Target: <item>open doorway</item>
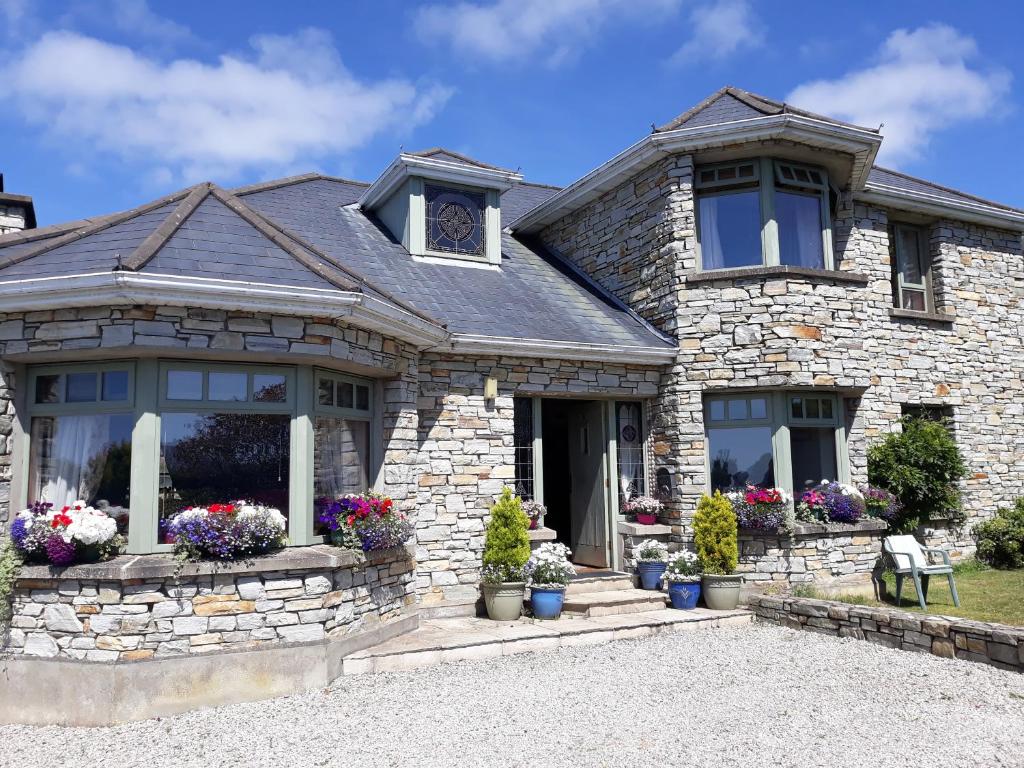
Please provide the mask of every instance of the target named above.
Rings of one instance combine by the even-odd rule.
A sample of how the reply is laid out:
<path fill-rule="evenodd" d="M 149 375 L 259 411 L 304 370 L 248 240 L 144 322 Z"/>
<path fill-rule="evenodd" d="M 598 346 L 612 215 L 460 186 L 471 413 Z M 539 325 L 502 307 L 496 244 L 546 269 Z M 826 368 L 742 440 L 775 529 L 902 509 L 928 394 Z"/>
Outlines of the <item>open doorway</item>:
<path fill-rule="evenodd" d="M 543 479 L 543 498 L 548 511 L 544 524 L 555 531 L 558 540 L 570 548 L 574 564 L 606 569 L 611 566 L 607 482 L 607 452 L 606 403 L 599 401 L 587 401 L 544 399 L 542 403 Z"/>

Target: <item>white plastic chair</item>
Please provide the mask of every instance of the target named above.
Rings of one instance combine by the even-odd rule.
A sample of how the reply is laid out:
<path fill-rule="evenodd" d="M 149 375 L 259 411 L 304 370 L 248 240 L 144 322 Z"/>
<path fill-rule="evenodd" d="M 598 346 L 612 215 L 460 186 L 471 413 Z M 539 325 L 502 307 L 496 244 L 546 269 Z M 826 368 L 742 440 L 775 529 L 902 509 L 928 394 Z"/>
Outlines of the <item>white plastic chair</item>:
<path fill-rule="evenodd" d="M 883 548 L 892 561 L 896 580 L 896 605 L 900 606 L 900 597 L 904 578 L 908 573 L 913 579 L 921 608 L 925 610 L 930 575 L 946 575 L 948 579 L 953 601 L 957 608 L 960 604 L 954 580 L 952 566 L 948 553 L 941 549 L 924 547 L 912 535 L 888 536 L 883 543 Z M 929 561 L 928 553 L 939 553 L 944 561 L 940 564 L 933 564 Z"/>

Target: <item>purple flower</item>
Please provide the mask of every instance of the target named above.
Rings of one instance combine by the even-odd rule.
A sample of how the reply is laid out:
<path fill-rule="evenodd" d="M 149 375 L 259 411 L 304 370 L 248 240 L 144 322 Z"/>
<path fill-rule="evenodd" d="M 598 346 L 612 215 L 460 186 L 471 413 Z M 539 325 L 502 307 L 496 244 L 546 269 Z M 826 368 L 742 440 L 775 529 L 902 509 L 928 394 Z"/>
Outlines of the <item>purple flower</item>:
<path fill-rule="evenodd" d="M 879 518 L 891 522 L 897 518 L 901 510 L 902 506 L 896 496 L 887 490 L 870 486 L 864 490 L 864 496 L 866 511 L 869 516 Z"/>
<path fill-rule="evenodd" d="M 844 488 L 840 483 L 831 483 L 820 488 L 825 497 L 825 504 L 830 522 L 854 524 L 865 514 L 865 501 L 854 489 Z"/>
<path fill-rule="evenodd" d="M 51 563 L 56 566 L 67 566 L 73 563 L 75 559 L 77 550 L 75 544 L 70 542 L 65 542 L 63 538 L 59 535 L 51 535 L 46 541 L 45 546 L 46 552 Z"/>

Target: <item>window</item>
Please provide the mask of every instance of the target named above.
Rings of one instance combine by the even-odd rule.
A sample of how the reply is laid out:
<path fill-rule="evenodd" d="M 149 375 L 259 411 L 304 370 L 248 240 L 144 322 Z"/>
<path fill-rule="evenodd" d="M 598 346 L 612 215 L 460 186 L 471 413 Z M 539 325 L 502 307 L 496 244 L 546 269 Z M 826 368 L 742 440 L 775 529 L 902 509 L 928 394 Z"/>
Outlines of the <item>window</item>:
<path fill-rule="evenodd" d="M 845 462 L 845 431 L 842 424 L 840 403 L 836 395 L 821 393 L 758 392 L 706 398 L 704 411 L 711 490 L 727 490 L 751 484 L 764 487 L 779 486 L 798 492 L 825 479 L 845 480 L 848 474 Z"/>
<path fill-rule="evenodd" d="M 246 499 L 276 507 L 288 518 L 289 505 L 294 376 L 290 369 L 265 369 L 241 366 L 201 366 L 167 363 L 161 365 L 161 394 L 159 438 L 158 540 L 166 544 L 166 522 L 183 508 L 230 500 Z"/>
<path fill-rule="evenodd" d="M 828 176 L 823 169 L 763 158 L 758 160 L 698 168 L 696 176 L 698 226 L 701 269 L 708 270 L 764 265 L 786 265 L 817 269 L 832 269 L 832 255 Z"/>
<path fill-rule="evenodd" d="M 633 497 L 646 495 L 646 484 L 644 454 L 645 435 L 643 425 L 643 410 L 641 402 L 616 402 L 617 469 L 620 497 L 623 502 Z"/>
<path fill-rule="evenodd" d="M 530 398 L 515 397 L 513 401 L 514 409 L 514 447 L 515 481 L 516 494 L 525 500 L 535 499 L 534 474 L 534 401 Z"/>
<path fill-rule="evenodd" d="M 927 236 L 925 231 L 919 228 L 903 224 L 895 224 L 891 230 L 891 241 L 893 245 L 893 282 L 894 304 L 899 309 L 927 312 L 932 311 L 933 303 L 931 295 L 929 261 L 927 250 Z"/>
<path fill-rule="evenodd" d="M 460 255 L 483 256 L 485 251 L 484 218 L 486 209 L 484 193 L 426 184 L 425 188 L 426 208 L 426 250 Z"/>
<path fill-rule="evenodd" d="M 313 454 L 314 500 L 317 508 L 342 495 L 366 492 L 370 486 L 370 460 L 371 386 L 369 382 L 322 371 L 316 371 L 316 403 L 314 409 Z M 324 532 L 315 527 L 317 533 Z"/>
<path fill-rule="evenodd" d="M 30 374 L 30 391 L 34 395 L 29 406 L 29 499 L 52 502 L 57 509 L 80 499 L 116 518 L 121 534 L 128 531 L 132 449 L 131 440 L 135 420 L 131 392 L 132 366 L 118 365 L 88 368 L 68 366 L 33 370 Z"/>

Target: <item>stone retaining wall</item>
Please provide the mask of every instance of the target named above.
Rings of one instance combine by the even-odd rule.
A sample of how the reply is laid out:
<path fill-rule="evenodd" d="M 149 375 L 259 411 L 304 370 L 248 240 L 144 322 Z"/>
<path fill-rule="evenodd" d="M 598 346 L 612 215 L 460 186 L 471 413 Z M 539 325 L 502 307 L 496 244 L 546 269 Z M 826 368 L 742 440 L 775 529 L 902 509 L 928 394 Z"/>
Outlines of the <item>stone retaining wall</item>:
<path fill-rule="evenodd" d="M 748 599 L 748 606 L 759 619 L 795 629 L 804 629 L 842 637 L 852 637 L 900 649 L 931 653 L 935 655 L 984 663 L 1004 669 L 1024 672 L 1024 628 L 934 615 L 908 613 L 899 610 L 855 605 L 832 601 L 784 596 L 751 595 Z"/>
<path fill-rule="evenodd" d="M 171 556 L 120 557 L 109 562 L 58 569 L 41 566 L 23 567 L 15 584 L 11 627 L 2 651 L 15 655 L 57 657 L 102 662 L 129 661 L 231 650 L 248 650 L 298 642 L 312 642 L 339 638 L 397 620 L 415 603 L 415 567 L 411 547 L 373 553 L 369 557 L 328 546 L 293 548 L 247 563 L 186 565 L 178 576 Z"/>
<path fill-rule="evenodd" d="M 870 519 L 852 525 L 831 523 L 827 525 L 799 523 L 795 525 L 792 535 L 741 529 L 739 536 L 740 557 L 737 572 L 745 575 L 745 585 L 756 589 L 768 585 L 808 583 L 825 586 L 868 582 L 882 551 L 881 543 L 888 527 L 882 520 Z"/>

